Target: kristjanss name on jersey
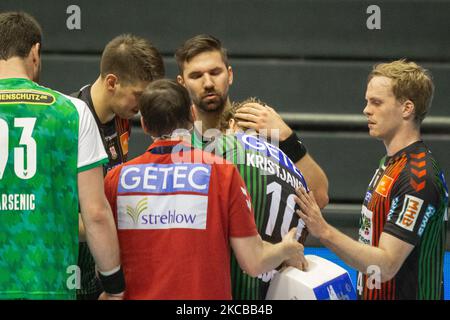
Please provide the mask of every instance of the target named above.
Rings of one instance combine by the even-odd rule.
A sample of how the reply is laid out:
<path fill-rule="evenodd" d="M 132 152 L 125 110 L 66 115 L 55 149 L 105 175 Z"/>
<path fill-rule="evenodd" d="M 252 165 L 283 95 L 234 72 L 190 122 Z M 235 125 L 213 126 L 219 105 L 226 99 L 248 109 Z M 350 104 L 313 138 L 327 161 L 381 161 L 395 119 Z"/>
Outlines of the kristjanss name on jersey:
<path fill-rule="evenodd" d="M 247 164 L 253 167 L 256 167 L 264 172 L 272 175 L 275 174 L 281 179 L 292 186 L 292 187 L 297 188 L 304 185 L 300 180 L 278 164 L 264 156 L 256 154 L 250 154 L 246 154 Z"/>
<path fill-rule="evenodd" d="M 303 175 L 301 173 L 292 161 L 277 147 L 269 143 L 254 136 L 239 133 L 235 135 L 244 145 L 247 150 L 252 150 L 257 152 L 257 154 L 251 154 L 247 153 L 246 159 L 246 163 L 251 166 L 258 168 L 268 174 L 275 174 L 280 178 L 295 188 L 306 185 Z"/>
<path fill-rule="evenodd" d="M 0 201 L 0 211 L 18 211 L 31 210 L 35 210 L 35 194 L 1 194 Z"/>

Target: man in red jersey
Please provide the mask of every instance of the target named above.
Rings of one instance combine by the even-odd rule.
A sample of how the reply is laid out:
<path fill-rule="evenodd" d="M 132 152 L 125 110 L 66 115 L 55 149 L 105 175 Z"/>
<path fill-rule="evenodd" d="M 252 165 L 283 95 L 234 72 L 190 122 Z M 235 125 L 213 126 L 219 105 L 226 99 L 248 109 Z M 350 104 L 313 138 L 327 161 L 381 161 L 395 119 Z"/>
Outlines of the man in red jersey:
<path fill-rule="evenodd" d="M 300 216 L 305 222 L 311 234 L 319 238 L 321 242 L 335 252 L 348 264 L 358 270 L 358 293 L 360 299 L 443 299 L 443 266 L 446 238 L 448 191 L 442 171 L 428 148 L 421 139 L 420 125 L 430 107 L 434 89 L 431 77 L 426 70 L 414 63 L 401 60 L 375 66 L 369 76 L 366 94 L 367 103 L 364 112 L 368 120 L 369 134 L 383 141 L 387 151 L 370 183 L 365 197 L 360 221 L 359 242 L 353 240 L 326 223 L 312 195 L 303 190 L 298 190 L 299 197 L 297 201 L 301 209 Z"/>
<path fill-rule="evenodd" d="M 241 267 L 252 276 L 271 270 L 287 260 L 300 268 L 307 266 L 303 254 L 303 246 L 295 240 L 295 227 L 284 237 L 282 242 L 274 245 L 264 242 L 257 232 L 250 197 L 243 181 L 235 167 L 221 158 L 194 148 L 189 143 L 190 137 L 170 133 L 177 129 L 189 130 L 193 127 L 189 95 L 185 88 L 172 80 L 156 80 L 146 88 L 140 100 L 141 122 L 144 129 L 155 141 L 143 155 L 110 171 L 105 180 L 106 193 L 113 210 L 117 224 L 123 264 L 127 284 L 126 299 L 231 299 L 230 258 L 230 245 L 233 250 Z"/>

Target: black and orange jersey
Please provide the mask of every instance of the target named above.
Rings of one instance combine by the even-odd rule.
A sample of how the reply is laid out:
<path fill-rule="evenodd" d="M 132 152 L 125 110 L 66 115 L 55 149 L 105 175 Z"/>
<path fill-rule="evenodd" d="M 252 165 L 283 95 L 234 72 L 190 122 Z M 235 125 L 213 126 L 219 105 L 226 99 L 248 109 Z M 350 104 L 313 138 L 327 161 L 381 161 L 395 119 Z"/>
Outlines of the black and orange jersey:
<path fill-rule="evenodd" d="M 414 246 L 414 248 L 392 280 L 380 284 L 375 282 L 373 273 L 367 272 L 371 275 L 358 274 L 358 298 L 370 300 L 381 299 L 443 299 L 443 267 L 446 238 L 448 191 L 443 173 L 427 147 L 422 141 L 418 141 L 401 150 L 391 157 L 384 157 L 369 185 L 365 198 L 360 221 L 359 242 L 378 247 L 380 238 L 383 232 L 387 233 Z"/>
<path fill-rule="evenodd" d="M 104 124 L 101 123 L 95 111 L 92 100 L 90 90 L 91 92 L 91 85 L 86 85 L 77 92 L 72 95 L 86 102 L 94 117 L 99 129 L 105 149 L 108 155 L 109 162 L 104 165 L 104 175 L 113 168 L 127 161 L 128 151 L 128 143 L 131 132 L 131 127 L 128 119 L 124 119 L 116 116 L 110 121 Z"/>

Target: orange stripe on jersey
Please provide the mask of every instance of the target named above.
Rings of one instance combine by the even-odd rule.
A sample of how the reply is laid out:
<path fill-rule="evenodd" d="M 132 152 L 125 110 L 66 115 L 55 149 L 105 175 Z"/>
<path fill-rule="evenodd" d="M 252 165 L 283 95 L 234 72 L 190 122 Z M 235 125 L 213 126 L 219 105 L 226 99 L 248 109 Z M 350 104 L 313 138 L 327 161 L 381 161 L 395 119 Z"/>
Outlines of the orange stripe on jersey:
<path fill-rule="evenodd" d="M 425 157 L 426 155 L 426 153 L 424 152 L 417 154 L 410 154 L 410 157 L 413 159 L 420 159 Z"/>
<path fill-rule="evenodd" d="M 424 167 L 426 166 L 426 161 L 424 160 L 419 162 L 415 161 L 410 161 L 411 168 L 410 166 L 411 174 L 415 176 L 419 179 L 413 179 L 415 178 L 411 177 L 410 182 L 410 184 L 415 191 L 418 192 L 425 188 L 426 182 L 427 181 L 423 181 L 423 177 L 426 175 L 427 171 Z M 411 158 L 417 159 L 422 158 L 425 156 L 425 152 L 423 152 L 419 154 L 410 154 Z M 418 170 L 414 168 L 412 167 L 414 166 L 418 168 L 424 168 L 420 170 Z"/>
<path fill-rule="evenodd" d="M 426 166 L 426 161 L 419 161 L 421 162 L 414 161 L 410 161 L 410 163 L 413 167 L 414 166 L 418 168 L 421 168 Z"/>
<path fill-rule="evenodd" d="M 426 175 L 427 171 L 426 169 L 420 170 L 420 171 L 413 168 L 411 168 L 411 170 L 412 174 L 418 177 L 419 178 L 421 178 Z"/>
<path fill-rule="evenodd" d="M 407 161 L 406 155 L 403 155 L 398 161 L 396 164 L 391 167 L 386 168 L 385 174 L 389 175 L 391 177 L 395 180 L 399 177 L 398 176 L 405 166 Z"/>
<path fill-rule="evenodd" d="M 412 177 L 410 180 L 410 184 L 415 191 L 418 192 L 425 188 L 426 182 L 427 181 L 422 181 L 421 183 L 417 183 Z"/>
<path fill-rule="evenodd" d="M 384 227 L 390 208 L 391 202 L 390 195 L 392 187 L 393 186 L 389 186 L 388 190 L 380 189 L 382 191 L 383 195 L 377 192 L 373 193 L 371 199 L 368 204 L 368 209 L 373 212 L 372 229 L 372 244 L 374 247 L 378 247 L 380 237 Z M 364 284 L 363 298 L 368 300 L 379 299 L 395 299 L 395 286 L 392 280 L 381 284 L 380 289 L 369 289 L 367 285 L 367 277 L 364 277 Z M 400 174 L 404 169 L 408 161 L 406 154 L 403 154 L 395 159 L 387 165 L 383 176 L 391 178 L 386 180 L 392 179 L 392 185 L 396 182 Z M 383 179 L 382 177 L 374 188 L 374 192 L 378 188 L 378 185 Z"/>
<path fill-rule="evenodd" d="M 117 116 L 115 121 L 116 127 L 116 131 L 119 137 L 119 141 L 122 153 L 123 161 L 127 161 L 128 149 L 129 148 L 128 143 L 129 138 L 130 134 L 130 128 L 129 121 L 125 119 L 123 119 Z"/>

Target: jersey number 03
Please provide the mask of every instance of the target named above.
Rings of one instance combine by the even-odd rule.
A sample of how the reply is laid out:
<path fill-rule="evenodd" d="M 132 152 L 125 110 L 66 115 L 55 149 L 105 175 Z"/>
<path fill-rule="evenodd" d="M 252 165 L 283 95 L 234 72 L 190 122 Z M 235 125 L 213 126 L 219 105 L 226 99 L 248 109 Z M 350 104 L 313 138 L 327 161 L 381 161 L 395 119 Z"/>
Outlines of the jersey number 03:
<path fill-rule="evenodd" d="M 17 177 L 24 180 L 32 178 L 36 172 L 36 142 L 32 136 L 33 130 L 36 122 L 36 118 L 14 118 L 14 128 L 23 128 L 19 142 L 19 146 L 14 148 L 14 171 Z M 8 160 L 9 154 L 9 128 L 8 124 L 4 119 L 0 119 L 0 179 L 4 178 L 3 177 Z"/>

